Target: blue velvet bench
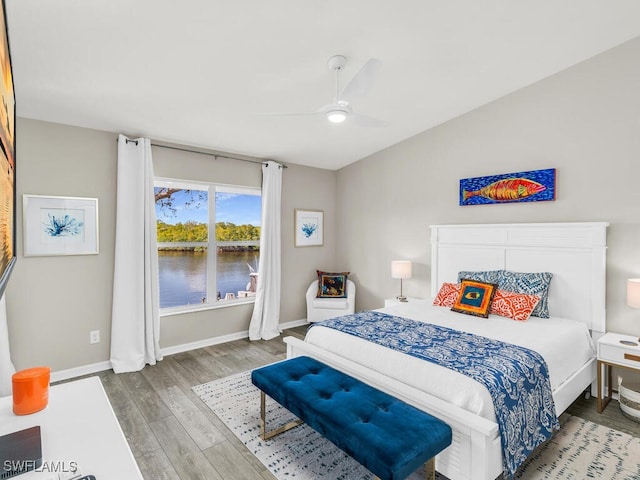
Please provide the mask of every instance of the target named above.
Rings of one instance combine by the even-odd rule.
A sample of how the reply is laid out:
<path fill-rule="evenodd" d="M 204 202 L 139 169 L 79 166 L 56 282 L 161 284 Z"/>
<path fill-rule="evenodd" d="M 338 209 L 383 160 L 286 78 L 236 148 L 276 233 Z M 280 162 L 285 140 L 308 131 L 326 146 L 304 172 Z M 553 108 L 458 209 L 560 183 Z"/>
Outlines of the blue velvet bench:
<path fill-rule="evenodd" d="M 378 478 L 385 480 L 404 479 L 426 463 L 427 478 L 435 478 L 434 456 L 451 444 L 452 432 L 449 426 L 437 418 L 318 361 L 309 357 L 300 356 L 253 370 L 251 376 L 253 384 L 261 390 L 261 437 L 266 440 L 304 422 L 371 471 Z M 296 415 L 298 420 L 268 432 L 266 430 L 265 394 Z"/>

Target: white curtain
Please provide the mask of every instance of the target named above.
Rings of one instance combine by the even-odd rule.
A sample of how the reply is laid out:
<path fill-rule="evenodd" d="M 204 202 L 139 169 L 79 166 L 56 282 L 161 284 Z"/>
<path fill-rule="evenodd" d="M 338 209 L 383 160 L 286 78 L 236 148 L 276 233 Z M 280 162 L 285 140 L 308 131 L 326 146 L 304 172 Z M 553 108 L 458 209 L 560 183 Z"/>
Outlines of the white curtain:
<path fill-rule="evenodd" d="M 116 236 L 112 315 L 111 350 L 111 366 L 116 373 L 139 371 L 147 364 L 153 364 L 162 359 L 159 346 L 160 331 L 157 240 L 154 191 L 154 179 L 150 140 L 145 138 L 131 140 L 120 134 L 118 142 Z"/>
<path fill-rule="evenodd" d="M 3 294 L 0 303 L 0 397 L 4 396 L 11 395 L 12 391 L 12 383 L 11 378 L 15 370 L 11 360 L 10 354 L 6 308 L 5 296 Z"/>
<path fill-rule="evenodd" d="M 262 183 L 262 208 L 260 252 L 258 283 L 254 308 L 249 328 L 249 340 L 270 339 L 280 335 L 279 323 L 281 283 L 281 204 L 282 166 L 276 162 L 270 161 L 262 165 L 263 178 Z"/>

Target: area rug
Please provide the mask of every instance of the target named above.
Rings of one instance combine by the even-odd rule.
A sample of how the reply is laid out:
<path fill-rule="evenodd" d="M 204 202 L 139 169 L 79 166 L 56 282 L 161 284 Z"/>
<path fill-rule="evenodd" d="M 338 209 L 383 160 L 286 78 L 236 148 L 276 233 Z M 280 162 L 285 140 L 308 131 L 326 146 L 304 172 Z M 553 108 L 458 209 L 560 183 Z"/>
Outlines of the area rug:
<path fill-rule="evenodd" d="M 235 375 L 193 387 L 194 391 L 276 478 L 304 480 L 324 479 L 339 480 L 368 480 L 374 478 L 371 473 L 308 426 L 302 425 L 264 442 L 259 435 L 259 390 L 250 382 L 250 371 Z M 640 439 L 576 417 L 565 414 L 561 417 L 562 429 L 538 449 L 517 473 L 516 479 L 547 480 L 565 479 L 570 480 L 595 479 L 640 480 Z M 295 419 L 289 412 L 267 397 L 267 428 L 272 429 Z M 420 469 L 411 476 L 410 480 L 424 480 L 424 471 Z M 447 480 L 444 476 L 437 474 L 438 480 Z"/>

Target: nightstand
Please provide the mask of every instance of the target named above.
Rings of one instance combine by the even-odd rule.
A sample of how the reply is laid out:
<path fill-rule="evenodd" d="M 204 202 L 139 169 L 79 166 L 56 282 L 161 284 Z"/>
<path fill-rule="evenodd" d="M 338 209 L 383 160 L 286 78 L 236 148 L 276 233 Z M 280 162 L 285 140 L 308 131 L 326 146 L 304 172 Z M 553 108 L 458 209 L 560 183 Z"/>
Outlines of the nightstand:
<path fill-rule="evenodd" d="M 611 368 L 613 366 L 632 370 L 640 372 L 640 343 L 637 337 L 613 333 L 607 333 L 598 340 L 597 353 L 597 411 L 601 414 L 611 399 L 613 390 Z M 607 392 L 603 398 L 603 374 L 607 383 L 606 388 Z M 620 341 L 635 343 L 637 345 L 625 345 Z"/>

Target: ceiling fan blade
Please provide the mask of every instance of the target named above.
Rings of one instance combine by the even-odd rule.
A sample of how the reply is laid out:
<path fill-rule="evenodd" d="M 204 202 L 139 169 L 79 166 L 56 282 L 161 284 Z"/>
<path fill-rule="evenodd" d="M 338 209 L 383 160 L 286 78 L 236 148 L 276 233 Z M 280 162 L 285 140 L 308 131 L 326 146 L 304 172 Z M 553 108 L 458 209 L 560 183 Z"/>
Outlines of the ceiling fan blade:
<path fill-rule="evenodd" d="M 358 126 L 367 127 L 382 128 L 390 125 L 389 122 L 364 115 L 353 113 L 351 115 L 353 118 L 354 123 L 358 125 Z"/>
<path fill-rule="evenodd" d="M 370 58 L 363 66 L 347 85 L 344 88 L 340 97 L 341 100 L 351 101 L 357 98 L 365 96 L 371 88 L 374 82 L 382 63 L 378 59 Z"/>

